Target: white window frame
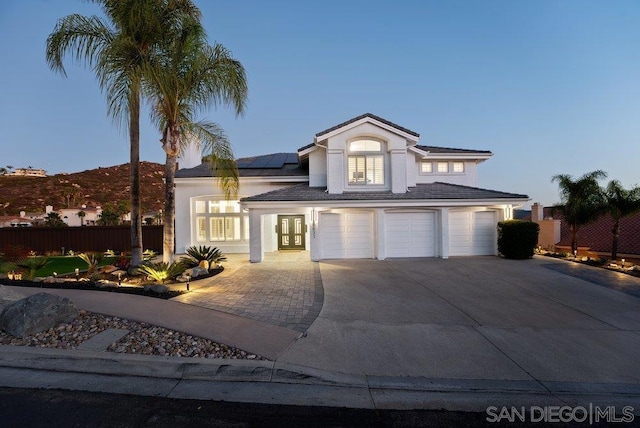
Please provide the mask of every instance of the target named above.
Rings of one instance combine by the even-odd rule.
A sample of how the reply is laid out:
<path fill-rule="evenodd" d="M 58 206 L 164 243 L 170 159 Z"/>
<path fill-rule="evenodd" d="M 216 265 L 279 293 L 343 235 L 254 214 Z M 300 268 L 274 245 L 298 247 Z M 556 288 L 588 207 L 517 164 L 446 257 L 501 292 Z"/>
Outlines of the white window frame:
<path fill-rule="evenodd" d="M 346 170 L 346 182 L 348 187 L 358 188 L 367 187 L 373 187 L 384 188 L 387 184 L 387 157 L 385 155 L 383 142 L 373 138 L 362 137 L 353 140 L 348 143 Z M 377 176 L 376 171 L 381 175 L 382 182 L 372 182 L 375 180 L 368 180 L 367 176 L 367 172 L 373 170 L 373 177 Z M 358 168 L 359 159 L 364 160 L 362 172 Z M 356 166 L 355 171 L 351 169 L 351 161 L 355 162 Z M 379 171 L 373 164 L 380 162 Z M 353 177 L 357 172 L 358 176 L 355 181 Z M 359 177 L 361 172 L 362 178 Z"/>
<path fill-rule="evenodd" d="M 465 166 L 464 162 L 456 161 L 452 163 L 452 172 L 457 174 L 461 174 L 465 172 Z"/>
<path fill-rule="evenodd" d="M 420 166 L 420 173 L 423 174 L 433 174 L 433 162 L 429 161 L 421 161 Z M 428 171 L 425 171 L 425 166 L 429 166 Z"/>
<path fill-rule="evenodd" d="M 214 197 L 200 197 L 194 199 L 192 203 L 193 215 L 192 219 L 194 237 L 196 242 L 201 243 L 232 242 L 247 241 L 249 232 L 248 227 L 248 213 L 244 212 L 240 209 L 239 200 L 228 201 Z M 202 208 L 204 204 L 204 213 Z"/>
<path fill-rule="evenodd" d="M 437 162 L 437 173 L 442 174 L 450 173 L 449 172 L 449 162 L 444 162 L 441 161 Z M 443 169 L 442 167 L 444 167 L 444 171 Z"/>

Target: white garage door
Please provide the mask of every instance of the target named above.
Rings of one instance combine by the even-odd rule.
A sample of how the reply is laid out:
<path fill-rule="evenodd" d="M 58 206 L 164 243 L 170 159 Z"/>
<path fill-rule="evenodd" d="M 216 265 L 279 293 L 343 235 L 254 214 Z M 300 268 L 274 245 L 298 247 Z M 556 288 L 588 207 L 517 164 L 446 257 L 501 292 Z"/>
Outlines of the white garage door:
<path fill-rule="evenodd" d="M 322 245 L 322 259 L 365 258 L 373 258 L 373 252 L 372 213 L 321 213 L 320 225 Z"/>
<path fill-rule="evenodd" d="M 385 235 L 386 257 L 435 257 L 435 213 L 430 212 L 414 213 L 394 213 L 386 213 L 385 228 Z"/>
<path fill-rule="evenodd" d="M 449 255 L 454 256 L 477 255 L 494 255 L 496 244 L 496 221 L 495 212 L 489 211 L 482 211 L 478 212 L 449 212 Z"/>

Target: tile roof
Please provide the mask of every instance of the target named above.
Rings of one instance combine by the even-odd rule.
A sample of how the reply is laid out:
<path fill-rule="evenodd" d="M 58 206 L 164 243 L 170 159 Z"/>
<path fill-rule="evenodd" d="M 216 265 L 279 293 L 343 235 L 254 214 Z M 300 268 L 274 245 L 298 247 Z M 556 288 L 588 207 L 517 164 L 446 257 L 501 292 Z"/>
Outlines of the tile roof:
<path fill-rule="evenodd" d="M 239 174 L 240 177 L 273 176 L 307 176 L 309 171 L 298 163 L 298 157 L 297 153 L 276 153 L 251 157 L 240 158 L 236 160 Z M 195 167 L 177 170 L 175 177 L 180 178 L 214 177 L 214 174 L 209 163 L 203 163 Z"/>
<path fill-rule="evenodd" d="M 314 146 L 315 146 L 315 142 L 313 142 L 311 143 L 299 148 L 298 151 L 299 152 L 306 150 Z"/>
<path fill-rule="evenodd" d="M 492 154 L 492 152 L 487 150 L 460 149 L 456 148 L 439 147 L 435 146 L 416 145 L 415 147 L 421 150 L 430 152 L 436 154 L 444 154 L 453 153 L 460 154 L 473 153 Z"/>
<path fill-rule="evenodd" d="M 408 129 L 398 125 L 392 122 L 370 113 L 366 113 L 351 119 L 332 127 L 320 132 L 316 134 L 316 137 L 326 134 L 343 127 L 360 120 L 368 117 L 383 123 L 387 125 L 395 128 L 408 134 L 418 137 L 421 136 L 416 132 Z"/>
<path fill-rule="evenodd" d="M 328 194 L 325 187 L 311 187 L 306 183 L 295 185 L 281 189 L 245 198 L 242 200 L 247 202 L 256 201 L 343 201 L 350 200 L 373 201 L 400 200 L 421 200 L 432 199 L 436 200 L 449 199 L 453 200 L 474 199 L 478 200 L 515 199 L 528 199 L 527 195 L 508 193 L 459 185 L 437 182 L 428 184 L 420 184 L 409 189 L 408 193 L 394 194 L 389 191 L 373 192 L 348 192 L 340 194 Z"/>

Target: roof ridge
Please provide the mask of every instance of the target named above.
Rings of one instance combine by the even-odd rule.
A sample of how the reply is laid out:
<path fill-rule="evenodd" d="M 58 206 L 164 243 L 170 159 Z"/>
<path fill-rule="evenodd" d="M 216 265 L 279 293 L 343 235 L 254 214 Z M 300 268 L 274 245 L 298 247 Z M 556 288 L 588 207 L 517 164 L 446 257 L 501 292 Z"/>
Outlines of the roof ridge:
<path fill-rule="evenodd" d="M 320 136 L 338 129 L 365 118 L 368 117 L 383 123 L 387 125 L 395 128 L 416 137 L 420 137 L 419 133 L 408 129 L 388 120 L 368 112 L 353 118 L 334 126 L 315 134 L 316 137 Z"/>

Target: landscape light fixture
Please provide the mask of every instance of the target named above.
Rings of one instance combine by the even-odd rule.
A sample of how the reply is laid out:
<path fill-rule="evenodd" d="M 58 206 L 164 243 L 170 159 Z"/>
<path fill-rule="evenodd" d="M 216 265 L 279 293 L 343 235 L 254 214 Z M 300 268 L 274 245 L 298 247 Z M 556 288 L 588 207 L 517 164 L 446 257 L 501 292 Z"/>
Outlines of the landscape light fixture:
<path fill-rule="evenodd" d="M 78 282 L 79 278 L 79 268 L 75 268 L 75 273 L 76 279 Z"/>
<path fill-rule="evenodd" d="M 122 276 L 121 272 L 118 272 L 117 274 L 118 282 L 118 286 L 121 286 L 121 276 Z"/>
<path fill-rule="evenodd" d="M 187 279 L 186 286 L 187 291 L 190 291 L 190 283 L 191 275 L 188 273 L 185 275 Z"/>
<path fill-rule="evenodd" d="M 623 259 L 625 258 L 621 259 L 621 264 L 623 269 L 625 266 L 625 259 Z"/>

